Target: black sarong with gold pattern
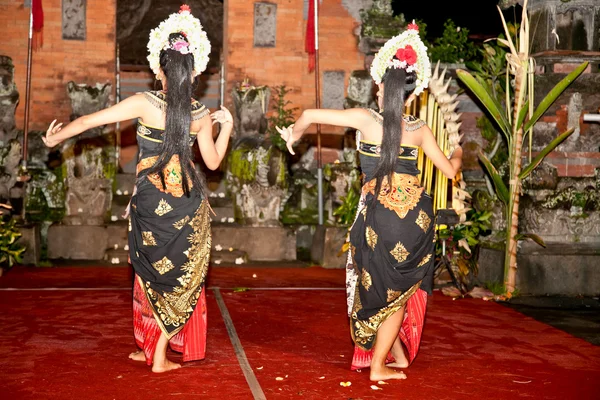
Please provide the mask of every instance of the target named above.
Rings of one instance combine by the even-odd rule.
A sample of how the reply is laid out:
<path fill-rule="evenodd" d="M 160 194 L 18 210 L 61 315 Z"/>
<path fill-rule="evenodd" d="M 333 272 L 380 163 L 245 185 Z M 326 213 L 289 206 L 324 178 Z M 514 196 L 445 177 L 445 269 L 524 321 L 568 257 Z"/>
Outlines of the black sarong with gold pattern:
<path fill-rule="evenodd" d="M 402 145 L 391 183 L 385 178 L 378 198 L 374 199 L 375 180 L 372 175 L 377 165 L 379 154 L 379 144 L 359 141 L 359 154 L 364 181 L 362 190 L 365 202 L 350 231 L 350 240 L 352 255 L 357 281 L 351 314 L 351 333 L 356 345 L 369 351 L 375 343 L 377 330 L 386 319 L 405 305 L 408 300 L 417 290 L 422 289 L 431 294 L 433 279 L 434 245 L 434 229 L 432 200 L 419 185 L 417 163 L 418 147 Z M 423 125 L 423 121 L 405 118 L 405 130 L 413 130 Z"/>
<path fill-rule="evenodd" d="M 144 171 L 153 166 L 160 154 L 164 130 L 137 122 L 138 156 L 136 189 L 130 204 L 129 244 L 130 260 L 137 276 L 142 280 L 144 290 L 158 325 L 169 339 L 182 329 L 193 313 L 205 283 L 210 255 L 211 241 L 209 206 L 198 190 L 192 188 L 189 198 L 184 194 L 182 186 L 182 176 L 178 156 L 174 155 L 164 170 L 165 184 L 164 188 L 158 174 L 145 174 Z M 146 92 L 144 94 L 151 104 L 164 111 L 166 107 L 164 92 Z M 192 119 L 200 119 L 209 113 L 205 106 L 196 101 L 192 101 Z M 195 133 L 190 133 L 190 146 L 195 142 Z"/>

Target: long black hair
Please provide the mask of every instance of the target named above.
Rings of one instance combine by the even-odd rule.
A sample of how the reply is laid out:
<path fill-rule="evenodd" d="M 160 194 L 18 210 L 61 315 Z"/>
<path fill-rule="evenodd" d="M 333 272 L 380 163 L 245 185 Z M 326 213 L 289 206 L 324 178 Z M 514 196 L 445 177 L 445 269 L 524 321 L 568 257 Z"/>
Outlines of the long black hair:
<path fill-rule="evenodd" d="M 174 155 L 178 155 L 180 165 L 183 190 L 186 196 L 190 197 L 190 182 L 201 194 L 205 195 L 205 179 L 203 174 L 198 172 L 194 167 L 192 150 L 190 144 L 190 132 L 192 104 L 194 57 L 192 53 L 184 54 L 169 48 L 160 52 L 160 66 L 166 78 L 167 85 L 166 92 L 166 112 L 165 131 L 160 156 L 154 165 L 149 169 L 148 174 L 157 173 L 166 189 L 164 169 Z M 188 41 L 182 33 L 172 33 L 169 37 L 169 44 L 182 39 Z"/>
<path fill-rule="evenodd" d="M 400 151 L 400 145 L 402 138 L 402 124 L 406 100 L 415 90 L 416 72 L 407 72 L 402 68 L 389 68 L 384 75 L 382 81 L 384 86 L 383 107 L 383 135 L 380 150 L 380 157 L 373 176 L 376 180 L 375 194 L 374 199 L 378 197 L 384 177 L 388 177 L 388 183 L 391 184 L 391 177 L 394 171 L 395 164 Z"/>

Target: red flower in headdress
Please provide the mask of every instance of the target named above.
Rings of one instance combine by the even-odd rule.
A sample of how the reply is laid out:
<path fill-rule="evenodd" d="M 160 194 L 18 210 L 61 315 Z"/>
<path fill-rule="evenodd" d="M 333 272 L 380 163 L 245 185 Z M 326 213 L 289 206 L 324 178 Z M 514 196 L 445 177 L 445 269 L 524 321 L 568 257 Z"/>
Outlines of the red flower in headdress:
<path fill-rule="evenodd" d="M 407 27 L 408 30 L 414 30 L 418 32 L 419 30 L 418 25 L 415 23 L 413 22 L 407 25 Z"/>
<path fill-rule="evenodd" d="M 396 58 L 400 61 L 406 61 L 407 65 L 412 65 L 416 63 L 417 59 L 417 54 L 415 50 L 413 49 L 411 45 L 407 45 L 403 48 L 401 48 L 397 50 L 396 54 Z"/>
<path fill-rule="evenodd" d="M 191 13 L 191 9 L 190 8 L 187 4 L 183 4 L 180 8 L 179 14 L 180 13 L 184 12 L 186 11 Z"/>

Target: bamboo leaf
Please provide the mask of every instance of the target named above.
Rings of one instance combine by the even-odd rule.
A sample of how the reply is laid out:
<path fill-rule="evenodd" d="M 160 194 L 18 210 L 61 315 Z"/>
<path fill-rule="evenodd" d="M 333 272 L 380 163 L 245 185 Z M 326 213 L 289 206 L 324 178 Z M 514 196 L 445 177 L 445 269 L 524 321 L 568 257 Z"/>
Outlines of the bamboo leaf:
<path fill-rule="evenodd" d="M 498 198 L 505 204 L 507 204 L 509 199 L 509 193 L 508 189 L 504 183 L 501 176 L 493 165 L 485 155 L 480 150 L 479 157 L 481 161 L 485 167 L 487 172 L 491 177 L 495 187 Z"/>
<path fill-rule="evenodd" d="M 564 91 L 587 67 L 589 62 L 584 62 L 557 84 L 546 96 L 540 103 L 529 121 L 525 124 L 524 131 L 528 131 L 533 126 Z"/>
<path fill-rule="evenodd" d="M 459 69 L 456 72 L 459 78 L 483 104 L 496 122 L 505 136 L 509 139 L 510 138 L 511 130 L 503 112 L 488 90 L 482 85 L 467 71 Z"/>
<path fill-rule="evenodd" d="M 531 163 L 524 167 L 519 175 L 519 178 L 522 179 L 526 178 L 543 160 L 548 154 L 552 151 L 566 139 L 574 132 L 574 128 L 571 129 L 563 133 L 549 143 L 531 162 Z"/>
<path fill-rule="evenodd" d="M 526 116 L 527 116 L 528 111 L 529 107 L 529 101 L 527 100 L 521 109 L 519 113 L 517 124 L 517 129 L 519 129 L 522 125 Z"/>
<path fill-rule="evenodd" d="M 544 240 L 539 236 L 535 234 L 529 233 L 525 233 L 523 234 L 518 234 L 515 236 L 515 240 L 519 241 L 520 240 L 524 240 L 529 239 L 533 241 L 539 245 L 545 248 L 546 248 L 546 246 Z"/>

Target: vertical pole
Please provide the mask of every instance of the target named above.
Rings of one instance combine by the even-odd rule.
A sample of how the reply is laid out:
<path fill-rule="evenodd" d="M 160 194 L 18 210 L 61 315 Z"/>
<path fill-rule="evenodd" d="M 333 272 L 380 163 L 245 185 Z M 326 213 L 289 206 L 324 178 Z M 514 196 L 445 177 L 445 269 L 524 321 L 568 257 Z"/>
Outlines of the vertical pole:
<path fill-rule="evenodd" d="M 118 42 L 116 45 L 116 103 L 119 103 L 121 100 L 121 85 L 120 62 L 120 48 Z M 117 120 L 115 130 L 116 128 L 116 173 L 120 172 L 119 171 L 120 160 L 121 146 L 121 141 L 120 122 Z"/>
<path fill-rule="evenodd" d="M 324 212 L 323 197 L 323 176 L 322 165 L 321 142 L 321 125 L 318 123 L 316 127 L 317 131 L 317 156 L 318 178 L 318 221 L 319 225 L 323 225 L 323 216 Z M 319 0 L 314 0 L 315 32 L 315 85 L 316 107 L 318 110 L 320 107 L 320 81 L 319 58 L 319 38 L 318 25 L 319 14 L 318 12 Z"/>
<path fill-rule="evenodd" d="M 33 25 L 33 3 L 30 7 L 29 23 L 27 64 L 26 81 L 25 106 L 24 117 L 24 126 L 23 149 L 23 158 L 22 163 L 23 169 L 27 169 L 28 147 L 28 134 L 29 128 L 30 106 L 31 81 L 32 65 L 32 47 Z"/>

